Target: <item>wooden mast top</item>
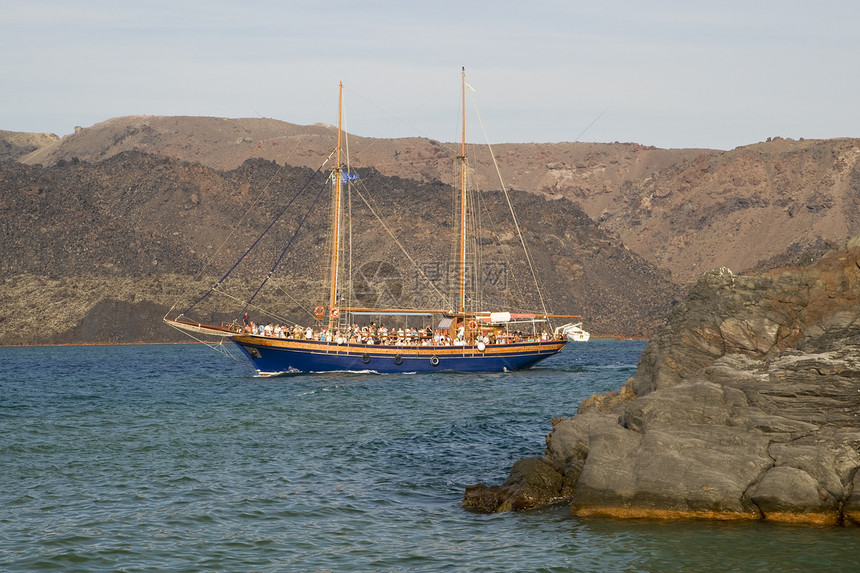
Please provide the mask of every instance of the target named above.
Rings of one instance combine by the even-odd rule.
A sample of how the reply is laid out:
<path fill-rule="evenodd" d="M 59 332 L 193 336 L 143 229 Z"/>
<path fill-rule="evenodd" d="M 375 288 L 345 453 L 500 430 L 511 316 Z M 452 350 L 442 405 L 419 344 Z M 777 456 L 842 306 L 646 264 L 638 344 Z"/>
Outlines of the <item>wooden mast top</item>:
<path fill-rule="evenodd" d="M 342 131 L 342 82 L 339 82 L 338 127 L 337 152 L 336 166 L 333 173 L 335 180 L 333 215 L 333 228 L 331 267 L 331 286 L 329 304 L 329 330 L 333 330 L 338 318 L 337 301 L 338 261 L 340 236 L 340 213 L 342 172 L 341 165 Z"/>

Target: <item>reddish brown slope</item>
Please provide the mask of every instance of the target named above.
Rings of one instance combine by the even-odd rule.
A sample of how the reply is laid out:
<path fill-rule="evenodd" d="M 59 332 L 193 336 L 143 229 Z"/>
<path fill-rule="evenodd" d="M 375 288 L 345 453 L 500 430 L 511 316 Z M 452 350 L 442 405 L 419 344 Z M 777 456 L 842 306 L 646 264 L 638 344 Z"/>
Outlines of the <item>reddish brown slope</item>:
<path fill-rule="evenodd" d="M 689 284 L 708 269 L 724 266 L 740 272 L 786 262 L 786 254 L 835 248 L 860 231 L 860 141 L 851 139 L 805 141 L 773 141 L 740 148 L 717 155 L 702 155 L 696 159 L 662 171 L 645 180 L 630 183 L 622 191 L 624 204 L 602 222 L 604 227 L 619 234 L 627 246 L 658 266 L 670 270 L 676 280 Z"/>
<path fill-rule="evenodd" d="M 607 231 L 618 235 L 629 248 L 667 272 L 679 283 L 690 284 L 705 270 L 725 265 L 736 272 L 794 262 L 809 249 L 816 254 L 839 245 L 860 230 L 856 214 L 860 192 L 860 177 L 855 166 L 860 144 L 855 140 L 792 141 L 778 139 L 729 151 L 657 149 L 630 143 L 599 144 L 595 143 L 507 144 L 495 146 L 496 163 L 484 147 L 470 148 L 469 153 L 481 189 L 499 189 L 495 167 L 498 163 L 505 186 L 549 197 L 564 197 L 579 204 L 585 213 Z M 112 119 L 79 131 L 21 159 L 24 163 L 49 165 L 65 160 L 101 161 L 122 151 L 135 150 L 196 162 L 218 169 L 233 169 L 249 158 L 259 157 L 294 166 L 319 167 L 335 146 L 335 129 L 328 125 L 299 126 L 269 119 L 237 119 L 141 116 Z M 374 166 L 381 174 L 431 182 L 452 182 L 458 145 L 417 138 L 392 140 L 350 137 L 351 164 L 356 167 Z"/>

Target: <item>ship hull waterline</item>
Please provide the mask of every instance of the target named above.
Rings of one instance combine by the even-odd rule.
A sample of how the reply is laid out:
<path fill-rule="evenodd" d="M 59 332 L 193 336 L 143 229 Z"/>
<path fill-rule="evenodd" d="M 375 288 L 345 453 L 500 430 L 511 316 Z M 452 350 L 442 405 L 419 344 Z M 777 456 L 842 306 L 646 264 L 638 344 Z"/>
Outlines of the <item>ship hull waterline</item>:
<path fill-rule="evenodd" d="M 488 345 L 481 351 L 477 345 L 453 346 L 390 346 L 347 343 L 341 344 L 309 340 L 279 339 L 250 335 L 237 335 L 229 337 L 247 357 L 261 376 L 270 376 L 294 373 L 333 372 L 420 373 L 446 371 L 469 372 L 498 372 L 522 370 L 558 353 L 566 345 L 566 340 L 510 344 Z"/>

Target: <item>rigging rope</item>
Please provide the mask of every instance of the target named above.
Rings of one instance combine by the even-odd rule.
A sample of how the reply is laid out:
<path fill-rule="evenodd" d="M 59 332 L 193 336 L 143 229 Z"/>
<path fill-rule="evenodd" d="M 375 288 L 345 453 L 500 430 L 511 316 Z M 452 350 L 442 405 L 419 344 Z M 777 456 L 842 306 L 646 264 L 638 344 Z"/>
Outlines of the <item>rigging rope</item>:
<path fill-rule="evenodd" d="M 286 166 L 286 162 L 284 165 L 279 165 L 277 170 L 263 187 L 260 192 L 240 219 L 236 223 L 222 242 L 202 266 L 200 271 L 194 279 L 199 280 L 212 260 L 216 257 L 230 240 L 251 212 L 271 186 L 273 182 L 283 170 Z M 298 146 L 301 140 L 299 139 L 293 149 L 287 155 L 287 161 L 292 154 Z"/>
<path fill-rule="evenodd" d="M 491 147 L 481 118 L 473 98 L 473 105 L 486 142 L 491 157 L 498 177 L 502 187 L 502 190 L 510 210 L 512 218 L 526 258 L 544 314 L 548 313 L 547 309 L 538 281 L 537 277 L 531 257 L 525 243 L 508 191 L 507 187 L 504 183 L 496 158 Z"/>
<path fill-rule="evenodd" d="M 421 268 L 408 252 L 403 245 L 397 238 L 382 218 L 378 214 L 362 193 L 356 188 L 356 193 L 377 220 L 421 276 L 426 280 L 442 301 L 450 306 L 450 301 L 439 290 L 427 276 Z"/>
<path fill-rule="evenodd" d="M 194 335 L 190 332 L 184 329 L 178 327 L 170 323 L 167 323 L 168 325 L 187 336 L 199 343 L 203 344 L 215 351 L 233 359 L 235 361 L 241 363 L 245 362 L 232 354 L 223 343 L 223 339 L 220 339 L 217 344 L 207 341 Z"/>
<path fill-rule="evenodd" d="M 227 298 L 241 305 L 246 305 L 246 308 L 250 308 L 266 316 L 273 318 L 282 322 L 293 322 L 284 317 L 256 305 L 252 306 L 249 301 L 243 299 L 222 291 L 215 291 L 214 294 Z"/>
<path fill-rule="evenodd" d="M 297 307 L 304 311 L 310 318 L 316 320 L 318 319 L 311 310 L 304 306 L 304 303 L 295 298 L 291 293 L 284 289 L 282 285 L 275 286 L 280 293 Z M 277 318 L 283 322 L 289 322 L 293 324 L 299 324 L 296 322 L 279 316 L 272 313 L 267 313 Z"/>
<path fill-rule="evenodd" d="M 271 277 L 277 267 L 281 262 L 294 241 L 299 232 L 327 186 L 323 185 L 302 219 L 284 248 L 265 278 L 251 297 L 250 297 L 242 311 L 243 313 L 259 293 Z"/>
<path fill-rule="evenodd" d="M 244 259 L 256 246 L 286 212 L 293 203 L 307 188 L 311 182 L 328 162 L 334 153 L 333 151 L 314 173 L 308 179 L 289 202 L 278 214 L 267 227 L 228 271 L 203 295 L 186 309 L 182 314 L 188 313 L 220 286 Z"/>

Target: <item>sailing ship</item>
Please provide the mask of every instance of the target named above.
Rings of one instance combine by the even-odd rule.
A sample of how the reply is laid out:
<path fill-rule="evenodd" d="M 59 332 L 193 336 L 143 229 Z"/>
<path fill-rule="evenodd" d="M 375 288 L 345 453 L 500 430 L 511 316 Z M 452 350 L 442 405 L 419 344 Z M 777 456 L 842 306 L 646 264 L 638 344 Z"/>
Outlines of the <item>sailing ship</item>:
<path fill-rule="evenodd" d="M 343 83 L 339 84 L 336 162 L 331 171 L 332 203 L 331 231 L 332 241 L 327 304 L 319 304 L 313 309 L 318 329 L 288 328 L 280 333 L 262 329 L 251 329 L 236 322 L 218 325 L 206 324 L 189 319 L 187 310 L 172 318 L 166 315 L 163 322 L 192 336 L 203 335 L 233 342 L 261 376 L 295 373 L 344 371 L 388 373 L 454 372 L 499 372 L 525 369 L 560 352 L 569 339 L 566 334 L 574 324 L 570 323 L 551 329 L 552 320 L 581 318 L 577 315 L 551 315 L 544 309 L 540 312 L 516 312 L 478 309 L 467 306 L 467 225 L 466 76 L 463 68 L 461 86 L 463 127 L 459 156 L 459 235 L 456 303 L 444 308 L 373 308 L 345 305 L 340 297 L 341 249 L 343 230 L 343 186 L 355 178 L 342 164 L 342 129 Z M 352 331 L 358 320 L 374 317 L 412 317 L 420 316 L 428 325 L 420 329 L 386 332 L 375 324 L 363 334 Z"/>

